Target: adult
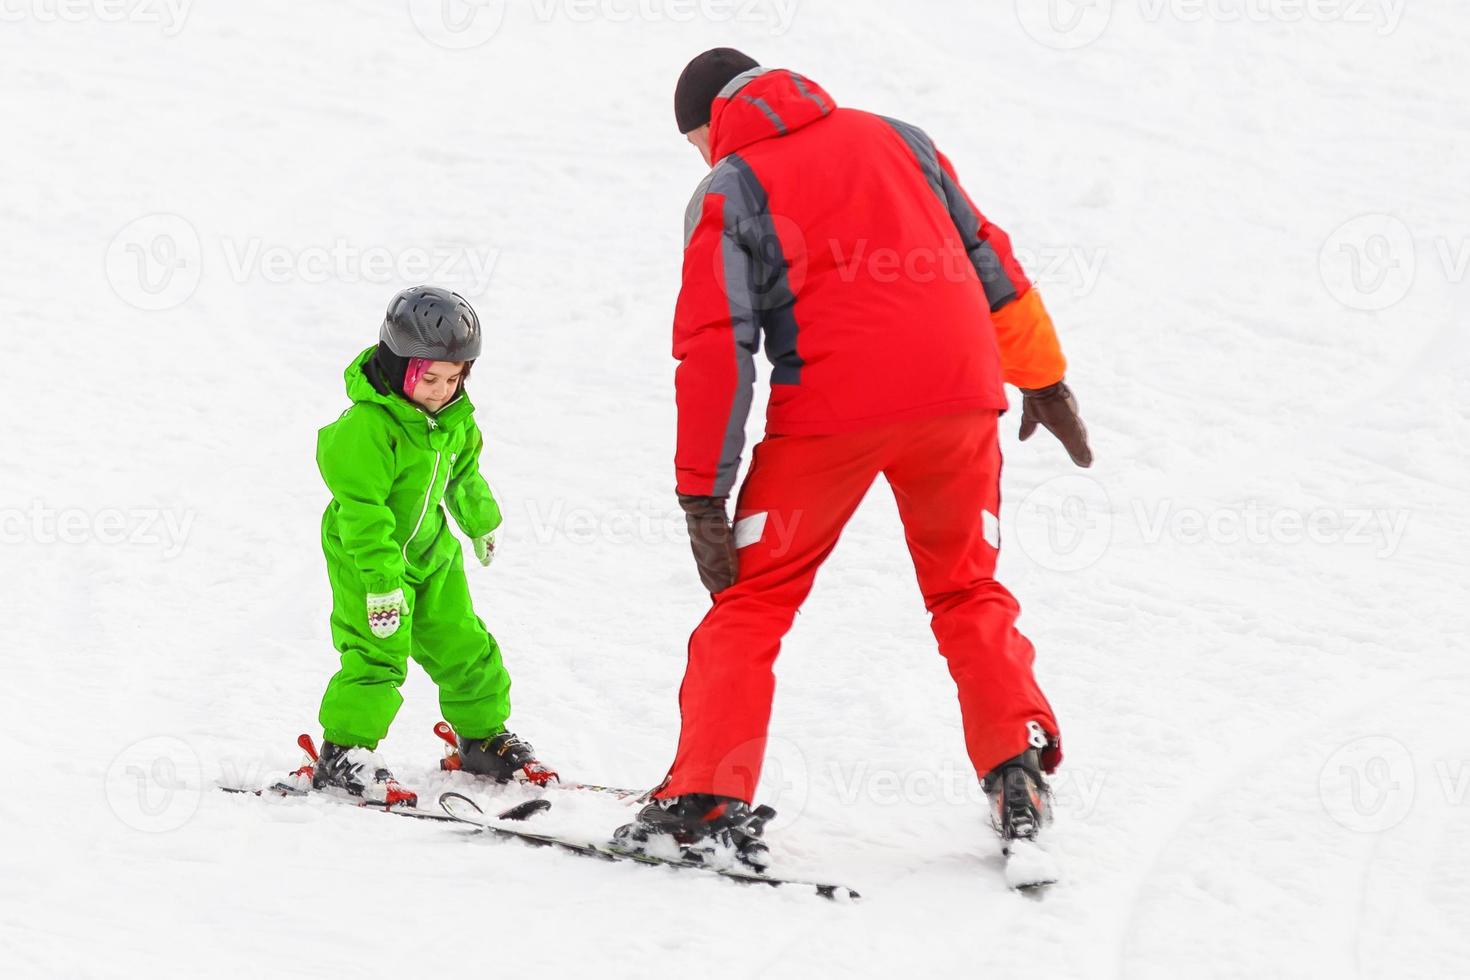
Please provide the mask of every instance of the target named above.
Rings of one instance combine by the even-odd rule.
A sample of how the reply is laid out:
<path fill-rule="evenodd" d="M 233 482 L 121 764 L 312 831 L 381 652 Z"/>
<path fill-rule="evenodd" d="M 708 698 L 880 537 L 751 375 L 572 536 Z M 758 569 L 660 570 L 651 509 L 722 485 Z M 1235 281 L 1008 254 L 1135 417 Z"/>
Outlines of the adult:
<path fill-rule="evenodd" d="M 679 79 L 674 100 L 678 127 L 712 168 L 688 206 L 682 283 L 673 331 L 678 406 L 677 487 L 699 572 L 714 604 L 692 635 L 680 698 L 682 729 L 673 767 L 651 802 L 618 836 L 641 846 L 659 833 L 685 844 L 723 840 L 763 864 L 752 800 L 762 766 L 779 645 L 842 529 L 880 473 L 894 492 L 934 634 L 957 686 L 967 753 L 994 806 L 996 829 L 1007 839 L 1032 837 L 1049 816 L 1045 778 L 1062 759 L 1058 722 L 1032 675 L 1033 646 L 1015 627 L 1019 604 L 994 577 L 998 551 L 999 476 L 998 418 L 1007 407 L 1003 381 L 1023 391 L 1022 439 L 1042 425 L 1058 437 L 1079 467 L 1093 461 L 1084 427 L 1065 381 L 1066 363 L 1042 300 L 1018 264 L 1006 234 L 980 212 L 928 135 L 910 124 L 837 105 L 822 87 L 792 70 L 765 69 L 739 51 L 721 47 L 695 57 Z M 725 505 L 735 486 L 762 336 L 772 367 L 766 438 L 757 445 L 730 524 Z"/>

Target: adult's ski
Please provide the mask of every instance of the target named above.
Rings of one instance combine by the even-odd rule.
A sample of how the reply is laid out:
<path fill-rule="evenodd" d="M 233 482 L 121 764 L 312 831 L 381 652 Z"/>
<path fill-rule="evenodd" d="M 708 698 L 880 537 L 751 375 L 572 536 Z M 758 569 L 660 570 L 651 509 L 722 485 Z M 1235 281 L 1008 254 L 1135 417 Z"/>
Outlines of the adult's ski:
<path fill-rule="evenodd" d="M 824 881 L 781 877 L 741 869 L 715 867 L 696 861 L 664 858 L 626 850 L 608 842 L 590 842 L 499 825 L 468 797 L 456 792 L 446 792 L 439 796 L 439 806 L 453 819 L 499 837 L 512 839 L 533 846 L 545 847 L 608 861 L 626 861 L 648 865 L 655 865 L 713 875 L 746 884 L 760 884 L 777 887 L 806 888 L 825 898 L 856 900 L 861 897 L 857 891 L 842 884 Z"/>

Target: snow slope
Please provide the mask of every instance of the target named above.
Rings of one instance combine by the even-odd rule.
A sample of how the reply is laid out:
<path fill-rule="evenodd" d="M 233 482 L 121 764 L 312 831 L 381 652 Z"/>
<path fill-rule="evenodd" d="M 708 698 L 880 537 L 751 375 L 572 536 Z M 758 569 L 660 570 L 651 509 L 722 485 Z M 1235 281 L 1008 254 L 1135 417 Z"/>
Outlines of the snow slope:
<path fill-rule="evenodd" d="M 13 0 L 0 23 L 6 153 L 0 192 L 0 338 L 9 357 L 0 472 L 0 644 L 7 666 L 0 750 L 13 791 L 0 797 L 0 959 L 13 977 L 442 975 L 637 976 L 1454 976 L 1470 956 L 1470 739 L 1465 556 L 1470 547 L 1470 342 L 1466 342 L 1470 117 L 1461 68 L 1470 16 L 1451 4 L 1150 1 L 1006 2 L 539 0 L 486 6 L 454 34 L 434 3 Z M 819 79 L 839 101 L 910 119 L 929 130 L 1027 256 L 1061 330 L 1100 462 L 1083 476 L 1045 439 L 1019 446 L 1007 418 L 1003 576 L 1017 593 L 1068 743 L 1051 846 L 1069 879 L 1038 904 L 1008 893 L 964 759 L 951 684 L 932 644 L 889 494 L 876 487 L 817 585 L 784 653 L 764 795 L 783 815 L 770 837 L 783 869 L 844 879 L 869 896 L 856 907 L 462 838 L 446 828 L 296 801 L 272 804 L 215 793 L 219 780 L 263 780 L 291 765 L 334 663 L 317 529 L 325 495 L 312 461 L 315 431 L 345 407 L 339 376 L 398 287 L 427 278 L 471 293 L 495 340 L 472 383 L 490 445 L 487 470 L 508 514 L 499 561 L 471 584 L 516 679 L 514 726 L 569 776 L 646 787 L 672 756 L 684 642 L 704 607 L 671 496 L 672 392 L 668 339 L 684 203 L 704 168 L 672 128 L 670 88 L 688 57 L 721 42 Z M 425 796 L 441 788 L 432 686 L 416 671 L 384 754 Z M 559 795 L 542 826 L 593 836 L 627 816 L 614 801 Z"/>

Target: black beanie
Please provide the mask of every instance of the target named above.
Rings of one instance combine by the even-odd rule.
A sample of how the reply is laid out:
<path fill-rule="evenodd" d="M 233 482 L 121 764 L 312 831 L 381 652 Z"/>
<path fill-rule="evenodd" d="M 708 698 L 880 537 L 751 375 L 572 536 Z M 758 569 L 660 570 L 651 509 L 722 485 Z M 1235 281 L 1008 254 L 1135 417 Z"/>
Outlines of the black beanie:
<path fill-rule="evenodd" d="M 684 69 L 677 83 L 675 95 L 675 114 L 680 133 L 686 134 L 710 122 L 713 101 L 722 89 L 736 76 L 759 66 L 756 61 L 738 50 L 723 47 L 709 50 L 697 56 Z"/>

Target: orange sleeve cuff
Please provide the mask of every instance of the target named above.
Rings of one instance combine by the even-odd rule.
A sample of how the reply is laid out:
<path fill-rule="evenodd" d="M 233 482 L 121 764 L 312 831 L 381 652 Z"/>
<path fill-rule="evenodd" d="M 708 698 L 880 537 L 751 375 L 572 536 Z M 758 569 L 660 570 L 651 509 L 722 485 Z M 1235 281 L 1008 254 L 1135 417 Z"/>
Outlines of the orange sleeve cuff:
<path fill-rule="evenodd" d="M 1062 380 L 1067 366 L 1054 326 L 1037 290 L 1032 288 L 991 315 L 998 341 L 1004 381 L 1018 387 L 1030 389 L 1043 388 Z"/>

